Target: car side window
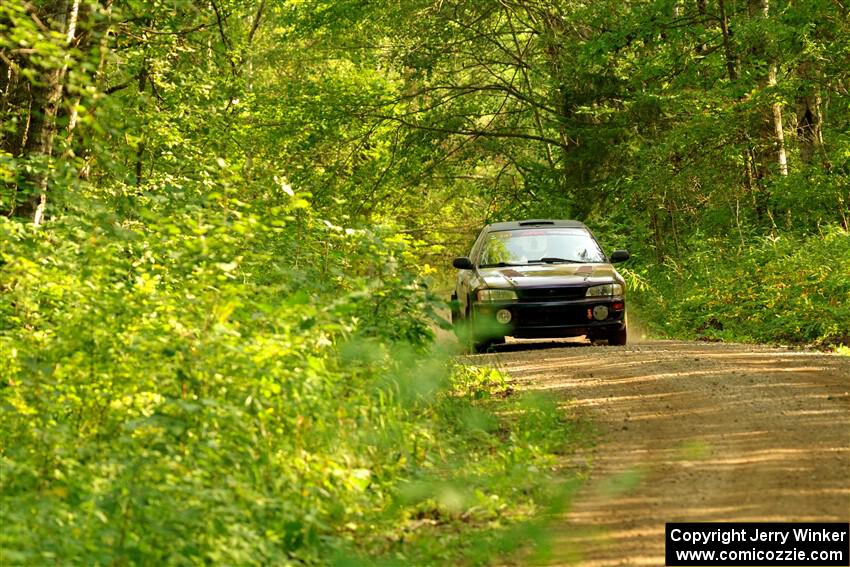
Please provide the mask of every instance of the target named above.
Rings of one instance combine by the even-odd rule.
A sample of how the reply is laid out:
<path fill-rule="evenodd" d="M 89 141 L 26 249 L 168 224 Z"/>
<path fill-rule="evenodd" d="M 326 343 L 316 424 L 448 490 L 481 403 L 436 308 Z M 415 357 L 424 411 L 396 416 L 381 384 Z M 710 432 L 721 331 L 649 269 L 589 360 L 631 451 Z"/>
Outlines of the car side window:
<path fill-rule="evenodd" d="M 481 249 L 486 236 L 487 232 L 486 230 L 482 230 L 479 234 L 474 244 L 470 253 L 470 258 L 473 264 L 477 264 Z"/>

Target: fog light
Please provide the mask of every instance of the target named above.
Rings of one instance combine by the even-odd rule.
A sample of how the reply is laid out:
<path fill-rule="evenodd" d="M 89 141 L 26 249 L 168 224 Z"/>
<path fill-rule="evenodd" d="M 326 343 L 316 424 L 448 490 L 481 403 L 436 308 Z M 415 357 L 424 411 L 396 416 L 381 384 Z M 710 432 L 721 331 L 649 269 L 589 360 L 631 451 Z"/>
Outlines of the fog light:
<path fill-rule="evenodd" d="M 603 320 L 607 318 L 609 314 L 609 310 L 607 306 L 603 305 L 599 305 L 593 308 L 593 317 L 597 320 Z"/>
<path fill-rule="evenodd" d="M 496 320 L 502 324 L 506 324 L 510 322 L 512 318 L 512 315 L 510 311 L 506 309 L 500 309 L 496 314 Z"/>

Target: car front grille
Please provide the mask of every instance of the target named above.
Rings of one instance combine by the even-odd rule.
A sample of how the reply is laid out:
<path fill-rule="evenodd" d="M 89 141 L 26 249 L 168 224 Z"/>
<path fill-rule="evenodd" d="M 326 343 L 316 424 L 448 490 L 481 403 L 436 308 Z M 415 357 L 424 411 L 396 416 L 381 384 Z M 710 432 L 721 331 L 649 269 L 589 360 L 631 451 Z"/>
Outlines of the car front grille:
<path fill-rule="evenodd" d="M 577 299 L 584 298 L 586 293 L 586 287 L 580 287 L 573 286 L 569 287 L 524 288 L 517 289 L 518 296 L 519 300 L 540 302 L 573 300 Z"/>
<path fill-rule="evenodd" d="M 522 309 L 517 318 L 516 325 L 522 327 L 573 325 L 583 324 L 588 322 L 587 315 L 587 306 L 583 305 L 575 306 L 563 306 L 547 308 L 539 307 Z"/>

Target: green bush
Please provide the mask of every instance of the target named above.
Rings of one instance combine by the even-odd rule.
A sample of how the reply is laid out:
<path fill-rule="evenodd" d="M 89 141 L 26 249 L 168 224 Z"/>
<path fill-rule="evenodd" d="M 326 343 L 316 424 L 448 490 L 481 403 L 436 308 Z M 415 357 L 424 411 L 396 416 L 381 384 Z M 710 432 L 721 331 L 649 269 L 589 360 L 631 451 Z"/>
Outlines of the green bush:
<path fill-rule="evenodd" d="M 809 237 L 790 234 L 759 238 L 738 249 L 727 240 L 716 238 L 694 239 L 686 256 L 679 262 L 668 260 L 664 266 L 644 267 L 640 271 L 650 284 L 648 289 L 636 295 L 646 322 L 665 335 L 695 338 L 811 345 L 824 347 L 850 344 L 850 235 L 841 228 L 830 228 Z"/>
<path fill-rule="evenodd" d="M 428 562 L 466 549 L 427 543 L 447 537 L 440 525 L 477 518 L 466 531 L 517 516 L 517 502 L 536 502 L 548 475 L 523 480 L 526 493 L 509 484 L 517 468 L 548 462 L 552 448 L 569 438 L 559 417 L 552 421 L 559 438 L 535 437 L 522 423 L 506 422 L 484 405 L 492 384 L 450 379 L 447 358 L 430 347 L 434 301 L 420 281 L 413 253 L 404 238 L 368 231 L 345 230 L 314 218 L 297 199 L 278 209 L 255 210 L 224 195 L 167 209 L 152 205 L 140 219 L 119 221 L 107 213 L 92 211 L 57 218 L 41 228 L 0 218 L 0 360 L 0 439 L 0 544 L 5 564 L 115 565 L 276 564 L 324 563 L 336 556 L 416 556 Z M 439 521 L 412 530 L 424 516 Z"/>

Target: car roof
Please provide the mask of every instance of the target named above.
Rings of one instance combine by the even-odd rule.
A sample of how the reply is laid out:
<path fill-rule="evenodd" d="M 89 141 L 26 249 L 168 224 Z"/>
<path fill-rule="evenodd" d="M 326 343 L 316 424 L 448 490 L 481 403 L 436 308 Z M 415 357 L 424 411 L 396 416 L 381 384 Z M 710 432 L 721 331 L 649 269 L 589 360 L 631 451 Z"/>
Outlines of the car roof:
<path fill-rule="evenodd" d="M 491 231 L 498 231 L 515 230 L 519 229 L 548 227 L 555 228 L 587 228 L 582 222 L 574 220 L 554 219 L 531 219 L 527 220 L 493 223 L 486 226 L 484 230 Z"/>

